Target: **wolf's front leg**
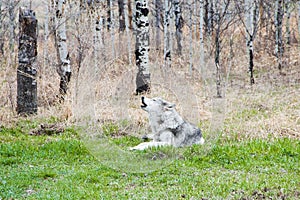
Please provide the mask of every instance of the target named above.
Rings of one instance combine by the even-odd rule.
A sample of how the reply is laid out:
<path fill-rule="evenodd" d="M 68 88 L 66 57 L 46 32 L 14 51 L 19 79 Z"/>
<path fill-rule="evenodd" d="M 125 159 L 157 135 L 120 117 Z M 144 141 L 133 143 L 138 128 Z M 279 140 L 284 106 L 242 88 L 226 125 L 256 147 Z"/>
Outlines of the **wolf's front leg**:
<path fill-rule="evenodd" d="M 138 145 L 134 147 L 129 148 L 129 150 L 144 150 L 148 148 L 163 146 L 166 146 L 171 145 L 170 143 L 166 142 L 157 142 L 151 141 L 153 142 L 145 142 L 141 143 Z"/>

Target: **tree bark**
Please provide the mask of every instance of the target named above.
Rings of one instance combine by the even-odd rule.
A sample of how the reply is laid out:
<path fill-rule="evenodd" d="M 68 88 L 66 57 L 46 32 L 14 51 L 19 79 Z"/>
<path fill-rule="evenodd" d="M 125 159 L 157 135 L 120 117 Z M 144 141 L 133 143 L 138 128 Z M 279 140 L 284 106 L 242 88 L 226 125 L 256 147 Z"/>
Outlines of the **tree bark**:
<path fill-rule="evenodd" d="M 169 28 L 170 24 L 170 9 L 171 5 L 169 0 L 164 0 L 164 54 L 165 66 L 168 67 L 170 66 L 171 62 L 171 58 L 170 41 L 170 32 Z"/>
<path fill-rule="evenodd" d="M 290 9 L 291 5 L 289 4 L 291 4 L 290 0 L 285 0 L 285 7 L 286 23 L 286 34 L 285 38 L 286 36 L 286 43 L 288 48 L 289 46 L 291 41 L 290 40 L 290 23 L 291 11 L 291 7 Z"/>
<path fill-rule="evenodd" d="M 216 84 L 217 94 L 217 98 L 222 98 L 222 87 L 221 82 L 222 84 L 222 79 L 220 65 L 220 61 L 221 43 L 220 37 L 221 33 L 221 15 L 219 7 L 219 2 L 215 2 L 216 4 L 216 9 L 213 11 L 215 16 L 215 34 L 214 38 L 215 46 L 215 55 L 214 60 L 215 58 L 216 74 Z"/>
<path fill-rule="evenodd" d="M 298 37 L 300 41 L 300 1 L 298 1 Z"/>
<path fill-rule="evenodd" d="M 282 28 L 283 14 L 282 3 L 283 5 L 283 0 L 276 0 L 276 17 L 275 21 L 276 35 L 276 43 L 275 41 L 276 46 L 275 48 L 276 56 L 277 60 L 278 68 L 281 72 L 282 68 L 282 64 L 283 50 L 282 33 Z"/>
<path fill-rule="evenodd" d="M 122 32 L 124 31 L 126 27 L 125 24 L 125 19 L 124 4 L 124 0 L 118 0 L 118 4 L 119 18 L 119 31 Z"/>
<path fill-rule="evenodd" d="M 10 25 L 9 29 L 10 33 L 9 46 L 10 50 L 14 55 L 13 51 L 14 53 L 15 35 L 15 8 L 17 3 L 13 0 L 9 0 L 9 8 L 8 8 Z"/>
<path fill-rule="evenodd" d="M 128 55 L 129 64 L 131 65 L 132 64 L 131 57 L 131 44 L 130 29 L 129 31 L 130 27 L 130 22 L 129 13 L 129 9 L 128 5 L 130 5 L 130 0 L 124 0 L 126 1 L 125 4 L 124 12 L 125 16 L 125 26 L 127 39 Z"/>
<path fill-rule="evenodd" d="M 68 84 L 70 80 L 71 76 L 71 72 L 70 59 L 68 50 L 67 45 L 66 24 L 66 19 L 64 11 L 65 11 L 65 0 L 56 0 L 56 35 L 55 33 L 56 39 L 56 44 L 58 60 L 58 64 L 57 71 L 60 76 L 60 95 L 61 100 L 64 100 L 64 97 L 67 92 L 68 88 Z"/>
<path fill-rule="evenodd" d="M 204 26 L 203 28 L 204 20 L 204 0 L 200 0 L 200 8 L 199 12 L 200 20 L 199 28 L 200 36 L 200 70 L 202 71 L 200 71 L 203 81 L 204 79 L 205 78 L 203 74 L 204 72 L 204 35 L 203 33 L 204 29 L 203 31 Z"/>
<path fill-rule="evenodd" d="M 161 17 L 162 4 L 161 0 L 155 0 L 155 24 L 156 32 L 155 37 L 156 35 L 156 50 L 159 50 L 161 45 L 160 29 Z"/>
<path fill-rule="evenodd" d="M 2 13 L 3 9 L 2 11 L 2 0 L 0 0 L 0 54 L 3 55 L 4 53 L 4 45 L 3 30 L 3 18 L 4 20 Z"/>
<path fill-rule="evenodd" d="M 189 0 L 188 3 L 189 17 L 188 21 L 189 31 L 189 74 L 192 75 L 193 63 L 193 18 L 192 14 L 193 14 L 192 4 L 192 0 Z"/>
<path fill-rule="evenodd" d="M 149 33 L 149 22 L 148 15 L 149 11 L 148 7 L 147 0 L 137 0 L 135 1 L 136 9 L 136 15 L 135 13 L 136 21 L 136 51 L 135 49 L 136 64 L 138 71 L 136 79 L 136 94 L 140 94 L 146 92 L 150 92 L 150 81 L 149 58 L 149 44 L 150 40 Z"/>
<path fill-rule="evenodd" d="M 37 113 L 37 83 L 36 79 L 37 71 L 36 63 L 37 49 L 37 20 L 34 12 L 25 8 L 20 8 L 19 12 L 19 23 L 20 29 L 18 58 L 19 62 L 17 74 L 17 114 L 33 114 Z"/>
<path fill-rule="evenodd" d="M 181 7 L 180 0 L 174 0 L 174 4 L 175 22 L 176 32 L 177 50 L 177 55 L 181 55 L 182 53 L 182 32 L 183 24 L 182 11 Z"/>

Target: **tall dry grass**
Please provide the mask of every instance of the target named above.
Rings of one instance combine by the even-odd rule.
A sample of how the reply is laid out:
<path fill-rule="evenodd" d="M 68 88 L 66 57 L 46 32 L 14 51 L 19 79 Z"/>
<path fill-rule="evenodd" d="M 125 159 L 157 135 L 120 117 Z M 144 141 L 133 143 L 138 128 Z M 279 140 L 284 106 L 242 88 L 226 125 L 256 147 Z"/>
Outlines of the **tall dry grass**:
<path fill-rule="evenodd" d="M 213 61 L 213 42 L 207 39 L 205 43 L 205 57 L 204 76 L 200 73 L 199 42 L 197 38 L 193 38 L 193 65 L 194 69 L 192 75 L 188 72 L 189 60 L 189 30 L 185 25 L 183 37 L 183 52 L 182 56 L 172 55 L 172 67 L 165 73 L 163 57 L 163 41 L 161 48 L 157 50 L 154 46 L 155 32 L 151 31 L 151 41 L 150 60 L 152 87 L 150 97 L 159 96 L 177 104 L 177 110 L 188 120 L 194 123 L 203 125 L 203 129 L 207 130 L 215 128 L 224 130 L 224 137 L 250 138 L 255 137 L 299 137 L 300 125 L 299 85 L 300 81 L 299 43 L 293 43 L 285 54 L 284 60 L 285 66 L 280 74 L 276 67 L 276 60 L 270 49 L 262 48 L 267 45 L 271 50 L 274 46 L 274 42 L 263 37 L 257 37 L 255 43 L 255 86 L 249 86 L 247 55 L 242 27 L 236 26 L 224 33 L 223 38 L 221 58 L 221 64 L 224 84 L 226 83 L 226 95 L 223 101 L 215 100 L 215 67 Z M 63 103 L 59 102 L 57 96 L 59 92 L 59 78 L 55 68 L 57 63 L 53 37 L 49 37 L 46 44 L 43 38 L 43 28 L 40 26 L 37 58 L 38 66 L 38 115 L 32 118 L 46 118 L 53 116 L 69 124 L 86 117 L 98 123 L 127 121 L 135 127 L 127 134 L 138 134 L 138 130 L 147 131 L 147 114 L 140 109 L 140 96 L 135 96 L 135 78 L 137 70 L 134 64 L 134 35 L 131 33 L 131 58 L 133 64 L 129 64 L 127 38 L 125 33 L 119 35 L 116 28 L 113 33 L 116 41 L 111 42 L 111 33 L 105 29 L 104 36 L 105 45 L 100 51 L 96 61 L 93 46 L 94 37 L 93 32 L 93 25 L 90 20 L 83 20 L 81 26 L 75 25 L 75 19 L 70 17 L 68 21 L 68 46 L 70 53 L 73 71 L 72 79 L 66 99 Z M 6 125 L 12 124 L 19 119 L 15 111 L 16 105 L 16 69 L 17 65 L 10 53 L 6 48 L 5 54 L 1 60 L 0 83 L 0 91 L 1 95 L 0 104 L 1 109 L 0 118 L 1 124 Z M 37 4 L 36 8 L 37 16 L 43 19 L 43 5 Z M 232 48 L 229 45 L 230 34 L 234 34 Z M 233 53 L 233 59 L 229 60 L 231 49 Z M 115 58 L 112 53 L 113 47 L 116 51 Z M 80 61 L 78 55 L 81 50 L 82 56 Z M 75 16 L 70 9 L 68 15 Z M 175 39 L 172 48 L 176 48 Z M 229 80 L 225 79 L 229 73 Z M 47 48 L 47 54 L 43 53 Z M 259 35 L 264 35 L 263 31 Z"/>

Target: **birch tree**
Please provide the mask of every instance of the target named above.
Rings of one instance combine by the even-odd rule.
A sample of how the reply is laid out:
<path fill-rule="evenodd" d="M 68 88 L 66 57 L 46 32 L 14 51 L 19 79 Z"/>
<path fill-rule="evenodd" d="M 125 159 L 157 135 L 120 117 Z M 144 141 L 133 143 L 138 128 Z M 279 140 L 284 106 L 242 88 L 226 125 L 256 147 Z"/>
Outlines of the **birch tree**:
<path fill-rule="evenodd" d="M 136 78 L 136 94 L 138 94 L 146 92 L 150 92 L 150 81 L 149 58 L 149 44 L 150 40 L 149 35 L 149 25 L 148 12 L 149 14 L 148 4 L 147 0 L 136 0 L 135 3 L 136 11 L 135 15 L 136 27 L 136 45 L 135 50 L 136 64 L 138 70 Z"/>
<path fill-rule="evenodd" d="M 37 113 L 37 83 L 36 79 L 37 73 L 36 61 L 37 51 L 37 20 L 34 12 L 25 8 L 20 8 L 19 15 L 19 22 L 20 30 L 19 37 L 18 58 L 19 62 L 17 74 L 17 110 L 18 114 L 33 114 Z"/>
<path fill-rule="evenodd" d="M 216 70 L 216 85 L 217 97 L 220 98 L 224 96 L 224 90 L 223 92 L 224 84 L 222 78 L 222 69 L 221 71 L 222 66 L 220 62 L 221 51 L 222 47 L 222 35 L 234 21 L 235 16 L 235 12 L 231 10 L 230 12 L 229 9 L 231 4 L 231 0 L 224 0 L 224 2 L 223 6 L 221 6 L 221 2 L 217 1 L 214 2 L 214 10 L 212 11 L 214 15 L 213 18 L 214 19 L 212 23 L 214 24 L 214 33 L 212 34 L 214 42 L 215 47 L 214 52 L 214 58 Z M 227 12 L 231 13 L 229 18 L 228 16 L 227 18 Z"/>
<path fill-rule="evenodd" d="M 248 51 L 248 55 L 249 63 L 248 71 L 250 75 L 250 83 L 251 85 L 255 83 L 253 71 L 254 65 L 254 50 L 253 45 L 256 32 L 258 25 L 257 14 L 258 16 L 258 1 L 256 0 L 245 0 L 245 9 L 246 17 L 245 22 L 246 20 L 245 30 L 247 34 L 247 39 L 246 39 Z"/>
<path fill-rule="evenodd" d="M 4 51 L 3 47 L 4 49 L 4 45 L 3 30 L 3 24 L 4 18 L 2 12 L 3 12 L 2 7 L 2 0 L 0 0 L 0 52 L 3 56 L 4 52 Z"/>
<path fill-rule="evenodd" d="M 284 8 L 285 12 L 286 20 L 286 24 L 285 29 L 286 27 L 285 34 L 287 35 L 285 35 L 287 47 L 289 47 L 291 41 L 290 40 L 290 32 L 291 34 L 290 26 L 291 10 L 291 1 L 289 0 L 285 0 L 285 10 Z"/>
<path fill-rule="evenodd" d="M 189 20 L 188 18 L 189 34 L 189 74 L 192 75 L 193 61 L 193 26 L 192 28 L 193 22 L 193 15 L 192 4 L 192 0 L 189 0 L 188 2 Z"/>
<path fill-rule="evenodd" d="M 182 12 L 182 8 L 180 0 L 174 0 L 174 6 L 175 22 L 176 32 L 177 50 L 177 55 L 181 55 L 182 53 L 182 33 L 183 23 Z"/>
<path fill-rule="evenodd" d="M 68 88 L 68 84 L 70 80 L 71 76 L 71 73 L 70 58 L 67 46 L 66 22 L 65 11 L 65 4 L 66 4 L 65 0 L 56 0 L 56 31 L 55 35 L 56 39 L 55 38 L 56 43 L 57 53 L 58 60 L 57 71 L 60 77 L 60 91 L 61 99 L 64 100 L 64 97 L 67 92 Z"/>
<path fill-rule="evenodd" d="M 156 28 L 155 30 L 156 34 L 155 32 L 156 40 L 156 50 L 159 50 L 161 45 L 161 40 L 160 35 L 161 29 L 160 31 L 161 16 L 162 4 L 161 0 L 155 0 L 155 28 Z"/>
<path fill-rule="evenodd" d="M 298 37 L 300 41 L 300 1 L 298 1 Z"/>
<path fill-rule="evenodd" d="M 125 26 L 127 39 L 128 53 L 128 58 L 130 66 L 132 64 L 131 57 L 131 41 L 130 26 L 129 9 L 130 1 L 128 0 L 124 0 L 126 1 L 125 4 L 124 12 L 125 16 Z"/>
<path fill-rule="evenodd" d="M 169 28 L 170 24 L 170 13 L 171 5 L 170 0 L 164 0 L 164 54 L 165 66 L 169 67 L 171 63 L 171 57 L 170 40 L 170 32 Z"/>
<path fill-rule="evenodd" d="M 204 72 L 204 37 L 203 32 L 204 16 L 204 0 L 200 0 L 200 7 L 199 11 L 200 21 L 199 27 L 200 39 L 200 67 L 202 78 L 204 78 L 203 74 Z"/>
<path fill-rule="evenodd" d="M 115 26 L 114 19 L 114 15 L 112 10 L 113 6 L 113 0 L 108 0 L 109 5 L 108 7 L 109 11 L 108 9 L 108 14 L 110 15 L 108 19 L 109 20 L 108 24 L 109 22 L 109 28 L 111 39 L 112 55 L 113 59 L 114 58 L 116 57 L 115 46 L 115 37 L 114 30 Z"/>
<path fill-rule="evenodd" d="M 282 30 L 283 14 L 283 0 L 276 0 L 275 13 L 275 27 L 276 31 L 275 36 L 275 52 L 277 60 L 278 68 L 281 72 L 282 68 L 282 64 L 283 50 Z"/>

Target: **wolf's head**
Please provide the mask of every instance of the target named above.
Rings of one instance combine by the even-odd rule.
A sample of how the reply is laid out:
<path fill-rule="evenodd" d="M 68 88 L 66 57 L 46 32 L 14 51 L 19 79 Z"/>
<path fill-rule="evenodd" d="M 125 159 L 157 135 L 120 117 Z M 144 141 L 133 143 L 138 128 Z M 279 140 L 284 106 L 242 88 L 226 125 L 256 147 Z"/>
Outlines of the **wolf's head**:
<path fill-rule="evenodd" d="M 157 113 L 163 112 L 169 110 L 171 110 L 175 108 L 175 104 L 171 103 L 166 101 L 161 98 L 149 98 L 143 97 L 141 98 L 142 102 L 141 108 L 146 111 L 150 113 L 156 112 Z"/>

